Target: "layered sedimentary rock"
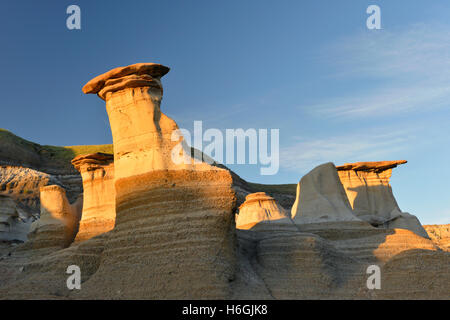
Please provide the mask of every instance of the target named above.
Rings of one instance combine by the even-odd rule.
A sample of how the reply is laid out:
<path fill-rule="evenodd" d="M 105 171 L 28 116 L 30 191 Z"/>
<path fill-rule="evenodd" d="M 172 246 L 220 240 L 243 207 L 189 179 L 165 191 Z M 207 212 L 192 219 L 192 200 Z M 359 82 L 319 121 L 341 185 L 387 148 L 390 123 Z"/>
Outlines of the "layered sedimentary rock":
<path fill-rule="evenodd" d="M 15 166 L 0 166 L 0 193 L 7 194 L 19 203 L 23 204 L 31 212 L 38 213 L 40 208 L 39 195 L 39 191 L 41 187 L 51 184 L 60 184 L 60 182 L 54 177 L 48 174 L 28 168 L 26 168 Z"/>
<path fill-rule="evenodd" d="M 273 198 L 263 193 L 247 195 L 256 191 L 247 188 L 245 181 L 236 181 L 236 175 L 221 166 L 212 165 L 198 152 L 182 152 L 188 148 L 176 132 L 176 124 L 160 112 L 161 87 L 159 79 L 167 70 L 163 65 L 139 64 L 113 70 L 95 79 L 84 88 L 86 92 L 97 93 L 106 100 L 113 133 L 115 158 L 120 160 L 115 163 L 115 183 L 117 216 L 114 229 L 50 254 L 41 250 L 25 250 L 27 243 L 17 246 L 17 250 L 0 246 L 0 298 L 82 298 L 95 299 L 124 298 L 164 299 L 169 298 L 301 299 L 328 298 L 340 299 L 433 298 L 450 299 L 450 255 L 435 243 L 408 230 L 376 228 L 354 214 L 333 163 L 319 166 L 303 178 L 299 184 L 296 205 L 292 212 L 295 223 Z M 92 168 L 85 180 L 93 184 L 84 191 L 91 194 L 90 204 L 95 204 L 95 188 L 108 174 L 108 159 L 89 156 L 79 158 L 75 164 Z M 69 290 L 66 285 L 67 277 L 66 270 L 68 265 L 78 265 L 82 271 L 82 290 Z M 382 286 L 380 290 L 368 290 L 367 285 L 367 267 L 374 264 L 381 266 Z M 242 204 L 234 226 L 235 192 L 240 193 Z M 49 229 L 48 235 L 41 234 L 41 240 L 51 239 L 65 227 Z M 445 232 L 436 233 L 435 238 L 443 239 Z M 62 201 L 61 208 L 67 208 L 67 202 Z M 68 211 L 53 208 L 49 211 Z"/>
<path fill-rule="evenodd" d="M 94 153 L 95 154 L 81 155 L 73 159 L 72 163 L 76 169 L 80 172 L 83 180 L 83 209 L 78 232 L 75 239 L 75 242 L 86 240 L 98 235 L 113 230 L 116 216 L 115 203 L 114 170 L 114 159 L 112 154 Z"/>
<path fill-rule="evenodd" d="M 246 201 L 241 205 L 236 223 L 239 246 L 238 255 L 239 259 L 237 278 L 235 285 L 235 299 L 277 299 L 324 298 L 331 297 L 345 278 L 360 277 L 357 272 L 361 270 L 361 266 L 350 257 L 336 249 L 330 242 L 318 235 L 306 232 L 301 232 L 299 225 L 294 224 L 289 213 L 279 206 L 273 198 L 268 196 L 263 192 L 248 195 Z"/>
<path fill-rule="evenodd" d="M 33 169 L 19 166 L 10 166 L 4 165 L 0 167 L 0 194 L 5 194 L 13 198 L 17 205 L 28 214 L 38 217 L 40 210 L 40 188 L 49 185 L 58 185 L 64 187 L 67 191 L 68 200 L 72 202 L 76 200 L 81 191 L 81 176 L 67 172 L 67 174 L 58 175 L 50 174 Z"/>
<path fill-rule="evenodd" d="M 423 226 L 429 236 L 434 243 L 444 250 L 449 251 L 450 251 L 450 224 L 446 224 L 444 225 L 427 225 Z"/>
<path fill-rule="evenodd" d="M 22 210 L 17 207 L 15 202 L 10 197 L 0 194 L 0 241 L 26 241 L 29 230 L 31 223 L 32 218 L 28 215 Z"/>
<path fill-rule="evenodd" d="M 146 173 L 157 170 L 220 170 L 200 160 L 195 161 L 180 146 L 185 146 L 181 134 L 177 133 L 178 127 L 175 121 L 163 114 L 160 109 L 163 92 L 160 78 L 168 72 L 169 68 L 158 64 L 142 63 L 114 69 L 93 79 L 82 88 L 85 93 L 96 93 L 106 101 L 106 107 L 111 126 L 114 148 L 115 175 L 116 181 L 128 177 Z M 174 161 L 173 157 L 179 157 L 178 161 Z"/>
<path fill-rule="evenodd" d="M 340 181 L 335 167 L 333 163 L 325 163 L 315 168 L 303 177 L 298 184 L 296 200 L 291 210 L 291 214 L 296 224 L 338 223 L 343 222 L 357 222 L 362 221 L 353 214 L 352 209 L 348 200 L 344 189 Z"/>
<path fill-rule="evenodd" d="M 96 93 L 105 100 L 113 137 L 116 199 L 116 226 L 110 233 L 99 269 L 85 284 L 85 288 L 103 296 L 112 297 L 181 298 L 227 298 L 230 294 L 230 281 L 234 276 L 235 257 L 234 252 L 234 229 L 233 210 L 235 203 L 235 195 L 232 186 L 232 177 L 228 170 L 213 166 L 184 152 L 186 145 L 178 133 L 176 123 L 160 111 L 162 88 L 160 78 L 170 70 L 159 64 L 137 64 L 115 69 L 90 81 L 82 90 L 86 93 Z"/>
<path fill-rule="evenodd" d="M 246 196 L 245 201 L 239 208 L 239 213 L 236 217 L 236 229 L 243 230 L 254 230 L 265 225 L 283 224 L 286 223 L 290 225 L 293 224 L 289 213 L 276 202 L 275 199 L 269 196 L 264 192 L 256 192 L 258 193 L 253 193 Z"/>
<path fill-rule="evenodd" d="M 77 201 L 72 205 L 68 201 L 65 190 L 59 186 L 52 185 L 41 188 L 40 198 L 41 200 L 41 209 L 40 218 L 34 222 L 31 226 L 28 245 L 34 249 L 50 248 L 55 249 L 67 248 L 73 241 L 78 230 L 79 221 L 81 217 L 82 205 L 82 197 L 79 197 Z"/>
<path fill-rule="evenodd" d="M 252 298 L 265 294 L 278 299 L 319 298 L 344 298 L 426 297 L 429 289 L 429 296 L 444 297 L 449 287 L 446 283 L 443 288 L 432 279 L 446 279 L 449 275 L 449 256 L 441 251 L 429 240 L 419 236 L 408 230 L 396 229 L 378 229 L 355 217 L 333 164 L 325 164 L 316 168 L 302 178 L 300 183 L 296 203 L 292 211 L 297 232 L 293 229 L 283 232 L 276 230 L 270 233 L 256 232 L 256 236 L 247 230 L 238 230 L 240 262 L 239 269 L 246 276 L 239 276 L 239 298 Z M 374 264 L 380 266 L 384 277 L 389 278 L 390 283 L 377 292 L 368 290 L 365 282 L 367 278 L 365 274 L 368 266 Z M 408 284 L 408 292 L 401 291 L 401 283 L 409 272 L 411 280 Z M 422 267 L 419 262 L 423 259 L 425 264 L 441 261 L 443 265 L 438 267 L 434 265 Z M 439 270 L 440 274 L 435 276 L 426 273 L 427 268 Z M 422 279 L 427 279 L 428 283 L 423 283 Z"/>
<path fill-rule="evenodd" d="M 359 218 L 377 227 L 396 228 L 408 229 L 423 237 L 429 237 L 421 225 L 418 219 L 413 215 L 401 211 L 393 194 L 389 181 L 392 173 L 392 169 L 407 162 L 403 160 L 398 161 L 361 162 L 350 164 L 345 164 L 337 167 L 339 177 L 344 187 L 351 205 L 353 209 L 353 213 Z"/>

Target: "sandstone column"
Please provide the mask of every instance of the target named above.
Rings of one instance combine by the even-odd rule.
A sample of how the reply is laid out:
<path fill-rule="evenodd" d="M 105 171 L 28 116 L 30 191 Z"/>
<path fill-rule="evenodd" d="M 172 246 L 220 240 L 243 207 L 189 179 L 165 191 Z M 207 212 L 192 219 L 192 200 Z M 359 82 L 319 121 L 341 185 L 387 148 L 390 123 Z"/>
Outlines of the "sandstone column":
<path fill-rule="evenodd" d="M 116 216 L 115 206 L 114 169 L 114 162 L 112 154 L 94 153 L 95 154 L 82 155 L 78 156 L 72 160 L 73 166 L 80 172 L 83 182 L 83 209 L 78 232 L 74 242 L 84 241 L 98 235 L 113 230 Z"/>
<path fill-rule="evenodd" d="M 342 223 L 347 225 L 351 222 L 356 222 L 358 225 L 361 220 L 354 216 L 345 192 L 337 173 L 336 168 L 333 163 L 325 163 L 313 169 L 309 173 L 302 177 L 297 186 L 297 193 L 295 202 L 291 210 L 291 214 L 294 221 L 297 225 L 316 224 L 321 223 L 325 225 L 327 223 Z"/>
<path fill-rule="evenodd" d="M 233 211 L 235 196 L 229 171 L 204 163 L 195 163 L 191 157 L 187 163 L 176 163 L 172 161 L 172 153 L 182 140 L 172 141 L 172 134 L 178 128 L 175 122 L 161 112 L 160 107 L 163 91 L 160 79 L 170 70 L 166 66 L 150 63 L 142 63 L 114 69 L 93 79 L 82 88 L 85 93 L 97 93 L 99 97 L 105 100 L 113 137 L 114 153 L 116 204 L 116 225 L 110 235 L 104 254 L 104 259 L 98 271 L 86 285 L 99 294 L 115 296 L 120 292 L 130 298 L 228 298 L 231 293 L 230 281 L 234 278 L 234 230 Z"/>
<path fill-rule="evenodd" d="M 48 248 L 60 249 L 68 247 L 73 241 L 76 234 L 81 213 L 81 208 L 78 201 L 71 205 L 66 196 L 66 192 L 62 187 L 55 185 L 42 187 L 40 191 L 41 211 L 39 219 L 32 223 L 29 238 L 30 245 L 35 249 Z"/>
<path fill-rule="evenodd" d="M 423 237 L 428 238 L 426 231 L 415 216 L 401 211 L 393 194 L 390 182 L 390 178 L 392 174 L 392 169 L 407 162 L 406 160 L 398 160 L 396 161 L 385 161 L 367 162 L 349 163 L 337 167 L 339 177 L 344 187 L 353 210 L 354 214 L 361 219 L 366 221 L 377 227 L 408 229 Z"/>

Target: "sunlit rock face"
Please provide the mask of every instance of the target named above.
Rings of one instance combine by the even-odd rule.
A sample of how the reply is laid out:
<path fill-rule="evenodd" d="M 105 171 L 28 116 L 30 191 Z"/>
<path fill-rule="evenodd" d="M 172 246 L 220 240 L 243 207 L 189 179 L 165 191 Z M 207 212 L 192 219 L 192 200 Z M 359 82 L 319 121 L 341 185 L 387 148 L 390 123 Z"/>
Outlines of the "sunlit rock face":
<path fill-rule="evenodd" d="M 15 202 L 8 196 L 0 194 L 0 241 L 26 241 L 32 220 L 33 219 L 23 211 L 17 207 Z"/>
<path fill-rule="evenodd" d="M 427 232 L 432 241 L 436 244 L 442 249 L 446 251 L 450 251 L 450 224 L 447 224 L 443 225 L 425 225 L 424 228 Z"/>
<path fill-rule="evenodd" d="M 283 208 L 270 196 L 263 192 L 256 192 L 258 193 L 253 193 L 246 196 L 245 201 L 239 208 L 239 213 L 236 218 L 236 229 L 243 230 L 255 230 L 264 226 L 269 228 L 275 224 L 284 224 L 293 225 L 293 223 L 288 212 Z"/>
<path fill-rule="evenodd" d="M 56 249 L 66 248 L 72 243 L 78 230 L 78 226 L 81 215 L 82 207 L 82 199 L 80 196 L 72 206 L 67 199 L 65 190 L 59 186 L 55 185 L 42 187 L 40 191 L 41 205 L 41 209 L 40 218 L 34 222 L 31 226 L 28 245 L 35 249 L 49 248 Z"/>
<path fill-rule="evenodd" d="M 333 163 L 325 163 L 315 168 L 307 174 L 303 176 L 297 186 L 297 193 L 296 200 L 291 210 L 292 217 L 295 223 L 299 225 L 325 223 L 359 222 L 362 221 L 354 215 L 344 189 L 339 179 L 336 168 Z"/>
<path fill-rule="evenodd" d="M 344 187 L 353 210 L 354 214 L 361 219 L 377 227 L 384 227 L 392 229 L 397 228 L 408 229 L 423 237 L 428 237 L 426 232 L 416 217 L 410 214 L 401 211 L 393 194 L 389 181 L 392 173 L 392 169 L 407 162 L 404 159 L 397 161 L 363 162 L 348 164 L 337 167 L 339 177 Z"/>
<path fill-rule="evenodd" d="M 86 93 L 96 93 L 105 100 L 113 137 L 116 202 L 116 223 L 108 238 L 99 269 L 85 285 L 86 291 L 97 292 L 103 296 L 112 297 L 124 295 L 129 298 L 225 298 L 230 296 L 230 281 L 234 278 L 235 253 L 233 209 L 235 205 L 235 194 L 232 188 L 232 177 L 228 171 L 191 158 L 190 154 L 183 154 L 183 148 L 176 148 L 184 143 L 182 138 L 174 133 L 178 128 L 175 122 L 161 112 L 160 107 L 163 92 L 160 78 L 170 70 L 166 66 L 149 63 L 117 68 L 90 81 L 82 90 Z M 173 154 L 184 157 L 185 162 L 173 161 Z"/>
<path fill-rule="evenodd" d="M 160 112 L 161 95 L 160 78 L 167 70 L 164 66 L 152 64 L 140 64 L 113 70 L 89 82 L 85 92 L 96 93 L 106 101 L 111 121 L 116 159 L 113 178 L 111 156 L 91 155 L 78 158 L 74 163 L 84 174 L 87 212 L 85 218 L 95 216 L 95 206 L 105 200 L 104 184 L 114 183 L 116 216 L 114 228 L 89 239 L 72 243 L 69 247 L 62 249 L 61 242 L 75 230 L 68 203 L 64 200 L 63 191 L 57 188 L 43 191 L 42 227 L 36 229 L 35 239 L 11 249 L 12 245 L 5 250 L 0 242 L 0 298 L 40 299 L 196 299 L 388 299 L 433 298 L 448 299 L 450 290 L 450 256 L 437 241 L 445 240 L 445 229 L 435 229 L 433 242 L 406 229 L 376 228 L 357 215 L 348 199 L 335 166 L 330 163 L 319 166 L 302 178 L 298 186 L 297 199 L 291 218 L 273 198 L 264 193 L 248 194 L 257 190 L 257 185 L 248 188 L 245 181 L 237 182 L 236 175 L 225 169 L 194 160 L 189 151 L 185 163 L 173 162 L 173 155 L 180 154 L 179 137 L 171 139 L 177 124 Z M 67 289 L 67 268 L 70 264 L 81 267 L 82 290 Z M 367 267 L 376 264 L 381 268 L 382 281 L 380 290 L 368 290 L 367 285 Z M 240 209 L 235 221 L 233 217 L 236 196 L 233 189 L 240 194 Z M 90 222 L 85 224 L 86 229 L 100 231 Z M 28 251 L 27 243 L 35 244 Z"/>
<path fill-rule="evenodd" d="M 112 154 L 94 153 L 95 154 L 81 155 L 72 160 L 72 164 L 81 174 L 83 182 L 83 209 L 78 232 L 75 239 L 75 242 L 83 241 L 103 233 L 110 231 L 114 228 L 116 214 L 115 205 L 114 168 L 114 159 Z"/>
<path fill-rule="evenodd" d="M 116 180 L 157 170 L 220 170 L 200 161 L 195 163 L 193 159 L 179 163 L 172 161 L 172 153 L 183 151 L 176 147 L 183 140 L 174 133 L 178 128 L 175 121 L 163 114 L 160 109 L 163 92 L 160 78 L 168 72 L 169 68 L 158 64 L 142 63 L 124 67 L 117 68 L 95 78 L 86 84 L 83 88 L 84 93 L 96 93 L 105 100 L 113 138 L 114 150 L 115 174 Z"/>
<path fill-rule="evenodd" d="M 24 208 L 27 208 L 29 213 L 33 213 L 38 214 L 40 206 L 39 197 L 40 196 L 39 192 L 40 188 L 47 185 L 60 184 L 60 181 L 54 176 L 33 169 L 15 166 L 0 166 L 0 193 L 8 195 L 18 203 L 22 203 Z"/>
<path fill-rule="evenodd" d="M 239 259 L 236 287 L 235 298 L 241 299 L 300 299 L 305 298 L 314 299 L 331 297 L 340 284 L 341 278 L 361 278 L 358 274 L 361 270 L 361 266 L 344 253 L 336 249 L 331 242 L 315 234 L 300 231 L 300 227 L 293 222 L 290 216 L 274 199 L 263 192 L 259 192 L 248 195 L 245 202 L 240 206 L 236 224 L 239 247 L 238 255 Z"/>

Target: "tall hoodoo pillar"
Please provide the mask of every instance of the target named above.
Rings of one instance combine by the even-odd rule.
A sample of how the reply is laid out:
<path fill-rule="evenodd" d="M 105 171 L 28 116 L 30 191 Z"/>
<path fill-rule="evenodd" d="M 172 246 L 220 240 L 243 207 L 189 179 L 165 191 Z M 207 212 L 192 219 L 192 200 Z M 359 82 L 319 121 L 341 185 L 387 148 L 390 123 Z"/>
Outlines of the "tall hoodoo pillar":
<path fill-rule="evenodd" d="M 73 241 L 78 230 L 78 226 L 81 214 L 82 207 L 79 198 L 75 203 L 71 205 L 66 196 L 66 191 L 62 187 L 55 185 L 41 187 L 40 192 L 41 210 L 39 219 L 32 223 L 29 238 L 29 245 L 36 249 L 44 248 L 57 250 L 68 247 Z"/>
<path fill-rule="evenodd" d="M 428 234 L 422 226 L 419 220 L 413 215 L 401 211 L 394 196 L 390 183 L 390 178 L 392 173 L 392 169 L 408 162 L 405 160 L 398 160 L 394 161 L 386 161 L 366 162 L 348 163 L 337 167 L 339 177 L 344 187 L 351 205 L 354 213 L 357 217 L 378 227 L 408 229 L 423 237 L 428 238 Z"/>
<path fill-rule="evenodd" d="M 113 135 L 114 153 L 116 204 L 116 223 L 104 253 L 105 261 L 100 267 L 95 277 L 88 281 L 94 290 L 106 290 L 102 274 L 116 274 L 115 280 L 106 286 L 113 292 L 120 291 L 129 297 L 164 298 L 227 298 L 230 294 L 235 265 L 233 209 L 236 201 L 230 171 L 199 161 L 194 161 L 188 152 L 186 161 L 173 161 L 173 153 L 183 151 L 179 147 L 184 140 L 172 141 L 173 135 L 178 128 L 176 122 L 161 112 L 160 107 L 163 91 L 160 78 L 170 71 L 168 67 L 151 63 L 141 63 L 114 69 L 89 81 L 83 88 L 84 93 L 96 93 L 105 101 Z M 125 270 L 118 267 L 124 261 L 131 265 Z M 127 285 L 121 279 L 127 279 Z"/>
<path fill-rule="evenodd" d="M 83 192 L 84 194 L 82 215 L 79 226 L 79 229 L 74 242 L 87 240 L 98 235 L 113 230 L 116 216 L 115 207 L 114 167 L 113 154 L 98 153 L 76 156 L 72 161 L 73 166 L 80 172 L 83 182 Z"/>
<path fill-rule="evenodd" d="M 99 97 L 105 100 L 113 138 L 114 150 L 115 176 L 116 180 L 145 173 L 156 170 L 169 170 L 192 169 L 211 169 L 211 167 L 202 163 L 195 164 L 191 163 L 174 163 L 171 158 L 171 154 L 179 141 L 172 141 L 172 133 L 179 128 L 174 121 L 161 112 L 160 105 L 163 94 L 163 90 L 160 78 L 169 72 L 169 68 L 159 64 L 149 63 L 140 63 L 124 67 L 120 67 L 112 70 L 89 81 L 83 88 L 83 93 L 97 93 Z"/>

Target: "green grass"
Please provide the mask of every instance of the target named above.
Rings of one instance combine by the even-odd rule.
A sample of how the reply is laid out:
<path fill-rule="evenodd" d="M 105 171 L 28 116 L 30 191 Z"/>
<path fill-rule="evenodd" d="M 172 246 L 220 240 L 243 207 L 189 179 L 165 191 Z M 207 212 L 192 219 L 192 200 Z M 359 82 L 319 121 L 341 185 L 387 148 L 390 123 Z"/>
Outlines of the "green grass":
<path fill-rule="evenodd" d="M 42 159 L 55 164 L 55 165 L 60 164 L 70 165 L 70 161 L 75 157 L 79 155 L 99 152 L 106 153 L 113 153 L 113 144 L 103 145 L 89 145 L 67 146 L 61 146 L 41 145 L 29 141 L 15 135 L 7 130 L 0 128 L 0 146 L 10 144 L 18 145 L 25 149 L 27 149 L 40 155 Z M 289 194 L 296 195 L 296 184 L 289 184 L 269 185 L 247 182 L 254 192 L 262 191 L 270 194 L 273 193 Z"/>
<path fill-rule="evenodd" d="M 75 157 L 82 154 L 87 154 L 99 152 L 106 153 L 113 153 L 113 144 L 103 145 L 90 145 L 68 146 L 61 146 L 41 145 L 24 139 L 14 134 L 7 130 L 0 128 L 0 146 L 15 145 L 35 153 L 48 160 L 62 162 L 69 162 Z"/>
<path fill-rule="evenodd" d="M 2 144 L 11 143 L 20 145 L 26 148 L 34 149 L 38 147 L 39 145 L 37 144 L 24 139 L 16 135 L 5 129 L 0 128 L 0 144 Z"/>
<path fill-rule="evenodd" d="M 55 160 L 68 161 L 72 160 L 76 156 L 84 154 L 89 154 L 98 152 L 105 153 L 113 153 L 113 148 L 112 144 L 110 145 L 91 145 L 69 146 L 60 147 L 58 146 L 51 146 L 47 145 L 41 146 L 40 154 L 45 157 L 47 157 Z"/>

